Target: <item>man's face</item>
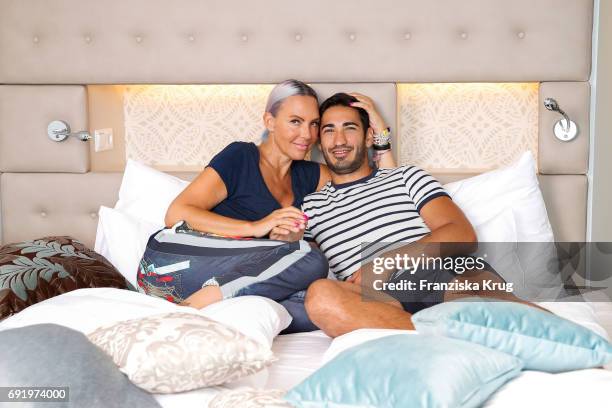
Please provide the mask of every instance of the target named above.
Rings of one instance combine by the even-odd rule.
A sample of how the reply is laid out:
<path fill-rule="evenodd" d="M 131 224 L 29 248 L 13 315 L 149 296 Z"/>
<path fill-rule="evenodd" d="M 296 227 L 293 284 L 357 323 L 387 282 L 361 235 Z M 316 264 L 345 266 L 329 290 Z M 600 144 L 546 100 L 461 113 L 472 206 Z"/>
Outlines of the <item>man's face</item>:
<path fill-rule="evenodd" d="M 360 168 L 367 159 L 366 136 L 368 130 L 363 128 L 359 115 L 356 109 L 340 105 L 329 108 L 325 111 L 321 119 L 320 132 L 320 139 L 321 149 L 329 169 L 336 174 L 349 174 Z"/>

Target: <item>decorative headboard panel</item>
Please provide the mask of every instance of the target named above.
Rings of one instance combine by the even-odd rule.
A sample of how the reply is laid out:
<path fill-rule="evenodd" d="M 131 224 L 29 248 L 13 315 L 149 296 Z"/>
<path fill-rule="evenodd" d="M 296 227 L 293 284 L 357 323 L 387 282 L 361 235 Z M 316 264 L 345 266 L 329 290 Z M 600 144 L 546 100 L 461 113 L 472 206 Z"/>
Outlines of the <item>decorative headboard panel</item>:
<path fill-rule="evenodd" d="M 399 112 L 401 92 L 395 91 L 406 83 L 527 82 L 539 84 L 539 102 L 524 114 L 537 114 L 538 125 L 537 150 L 541 185 L 557 240 L 585 240 L 589 125 L 589 104 L 593 0 L 429 0 L 382 1 L 348 0 L 299 2 L 283 0 L 271 0 L 264 3 L 245 0 L 129 0 L 0 0 L 0 174 L 0 224 L 5 233 L 0 240 L 6 242 L 52 234 L 72 234 L 92 246 L 95 230 L 97 206 L 114 204 L 125 158 L 125 140 L 119 137 L 114 152 L 92 154 L 88 145 L 74 139 L 56 144 L 46 137 L 46 125 L 53 119 L 67 120 L 74 131 L 101 127 L 124 128 L 124 116 L 119 99 L 125 84 L 270 84 L 293 77 L 315 84 L 323 94 L 361 86 L 380 101 L 389 122 L 400 126 L 407 116 Z M 551 129 L 559 116 L 542 108 L 543 97 L 555 97 L 580 128 L 579 138 L 567 144 L 554 139 Z M 465 177 L 464 170 L 448 167 L 440 178 L 444 181 Z M 398 152 L 413 142 L 408 133 L 396 133 Z M 500 109 L 494 113 L 496 120 L 509 121 Z M 507 154 L 500 143 L 495 154 Z"/>
<path fill-rule="evenodd" d="M 263 2 L 240 0 L 129 0 L 2 0 L 0 18 L 0 79 L 5 83 L 48 84 L 143 83 L 268 83 L 294 77 L 310 82 L 438 82 L 587 81 L 590 74 L 593 0 L 401 0 L 311 0 L 307 2 L 276 0 Z"/>
<path fill-rule="evenodd" d="M 165 171 L 199 171 L 225 146 L 236 139 L 259 143 L 263 128 L 262 119 L 266 101 L 272 85 L 202 85 L 198 86 L 150 85 L 94 85 L 87 87 L 90 116 L 90 130 L 112 128 L 115 148 L 108 151 L 95 152 L 93 143 L 90 148 L 92 171 L 123 171 L 127 157 Z M 340 90 L 358 92 L 368 95 L 373 98 L 386 123 L 394 129 L 398 129 L 396 118 L 397 105 L 395 83 L 337 83 L 331 84 L 311 83 L 321 101 Z M 398 147 L 396 133 L 392 144 Z"/>

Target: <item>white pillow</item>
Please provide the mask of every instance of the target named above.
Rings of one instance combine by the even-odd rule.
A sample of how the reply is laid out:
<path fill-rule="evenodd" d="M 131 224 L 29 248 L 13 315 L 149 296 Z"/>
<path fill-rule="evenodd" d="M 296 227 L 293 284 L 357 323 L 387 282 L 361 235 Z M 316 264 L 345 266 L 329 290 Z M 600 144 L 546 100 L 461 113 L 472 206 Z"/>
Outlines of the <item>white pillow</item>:
<path fill-rule="evenodd" d="M 573 300 L 567 301 L 541 302 L 537 302 L 538 305 L 550 311 L 556 315 L 564 318 L 589 329 L 605 339 L 610 340 L 610 337 L 598 318 L 598 315 L 593 308 L 593 306 L 602 304 L 601 302 L 593 302 L 593 303 L 586 301 L 581 297 Z M 610 305 L 609 301 L 603 304 Z"/>
<path fill-rule="evenodd" d="M 445 185 L 454 202 L 461 208 L 474 227 L 480 242 L 485 243 L 517 242 L 517 245 L 491 244 L 480 245 L 477 256 L 487 253 L 487 260 L 506 281 L 513 282 L 515 287 L 514 294 L 526 300 L 552 300 L 563 294 L 561 275 L 554 267 L 557 254 L 554 244 L 554 237 L 538 182 L 535 162 L 530 151 L 523 154 L 514 164 L 470 178 Z"/>
<path fill-rule="evenodd" d="M 223 300 L 210 305 L 198 311 L 200 315 L 206 316 L 226 324 L 238 330 L 261 343 L 271 347 L 274 339 L 279 333 L 290 325 L 292 317 L 282 305 L 268 298 L 257 296 L 241 296 Z"/>
<path fill-rule="evenodd" d="M 554 237 L 536 175 L 537 171 L 532 154 L 528 151 L 521 156 L 518 161 L 510 166 L 492 171 L 467 179 L 447 184 L 444 187 L 449 193 L 454 201 L 463 211 L 471 223 L 476 228 L 508 209 L 512 210 L 516 225 L 517 242 L 554 242 Z"/>
<path fill-rule="evenodd" d="M 0 323 L 0 330 L 47 323 L 62 325 L 86 334 L 92 331 L 99 326 L 129 319 L 147 316 L 160 313 L 177 311 L 178 306 L 170 302 L 133 291 L 109 288 L 88 288 L 74 290 L 45 300 L 30 306 L 18 313 L 7 318 Z"/>
<path fill-rule="evenodd" d="M 167 174 L 130 159 L 127 163 L 119 193 L 119 199 L 114 208 L 136 218 L 144 220 L 160 228 L 165 225 L 164 221 L 166 212 L 172 201 L 182 192 L 189 182 Z"/>
<path fill-rule="evenodd" d="M 510 279 L 509 274 L 505 271 L 517 265 L 516 245 L 517 239 L 516 224 L 512 209 L 508 209 L 502 210 L 499 214 L 479 225 L 474 227 L 479 243 L 479 247 L 474 256 L 483 257 L 493 268 L 498 273 L 506 279 Z M 513 276 L 512 280 L 516 279 Z"/>
<path fill-rule="evenodd" d="M 261 371 L 275 359 L 269 348 L 224 324 L 204 316 L 191 313 L 173 312 L 133 319 L 103 326 L 88 335 L 90 341 L 111 356 L 116 365 L 136 385 L 152 393 L 171 393 L 187 391 L 210 386 L 220 385 Z"/>
<path fill-rule="evenodd" d="M 160 229 L 160 227 L 145 220 L 135 218 L 115 209 L 101 206 L 99 212 L 98 228 L 94 250 L 105 257 L 125 278 L 134 288 L 138 289 L 137 278 L 137 270 L 148 240 L 153 233 Z"/>
<path fill-rule="evenodd" d="M 512 209 L 508 208 L 503 210 L 498 214 L 492 218 L 474 227 L 477 237 L 479 242 L 503 242 L 507 243 L 512 242 L 517 242 L 518 238 L 517 234 L 515 218 Z"/>
<path fill-rule="evenodd" d="M 274 337 L 289 325 L 292 318 L 284 307 L 269 299 L 255 296 L 245 296 L 224 300 L 201 310 L 189 307 L 179 306 L 166 300 L 127 290 L 111 288 L 87 288 L 68 292 L 32 305 L 19 313 L 11 316 L 0 322 L 0 330 L 45 323 L 51 323 L 65 326 L 86 334 L 100 326 L 112 324 L 124 320 L 140 318 L 162 313 L 180 312 L 197 314 L 208 317 L 232 327 L 245 335 L 270 348 Z"/>
<path fill-rule="evenodd" d="M 322 366 L 333 359 L 342 352 L 346 350 L 371 340 L 399 334 L 414 335 L 419 335 L 415 330 L 385 329 L 358 329 L 337 337 L 333 339 L 332 343 L 324 354 L 321 361 L 321 366 Z"/>

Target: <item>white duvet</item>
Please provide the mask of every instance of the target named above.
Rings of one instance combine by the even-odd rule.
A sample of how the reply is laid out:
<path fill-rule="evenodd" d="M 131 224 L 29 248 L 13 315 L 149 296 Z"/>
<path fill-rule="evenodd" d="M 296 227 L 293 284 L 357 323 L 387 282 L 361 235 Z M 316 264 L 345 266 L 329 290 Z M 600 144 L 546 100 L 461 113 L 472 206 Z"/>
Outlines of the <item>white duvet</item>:
<path fill-rule="evenodd" d="M 162 407 L 173 408 L 206 407 L 211 399 L 223 390 L 234 389 L 247 386 L 286 390 L 297 384 L 338 353 L 349 347 L 374 338 L 397 333 L 397 330 L 367 330 L 363 329 L 332 340 L 320 331 L 309 333 L 278 336 L 274 340 L 271 348 L 278 359 L 268 370 L 232 384 L 177 394 L 154 395 Z M 0 330 L 42 323 L 53 323 L 63 325 L 87 334 L 103 324 L 175 310 L 198 313 L 193 309 L 177 306 L 168 302 L 137 293 L 116 289 L 80 289 L 36 304 L 0 322 Z M 539 407 L 544 406 L 567 407 L 612 407 L 612 371 L 605 369 L 590 369 L 558 374 L 526 371 L 499 389 L 486 403 L 485 407 Z M 612 303 L 607 302 L 545 304 L 554 312 L 609 338 L 612 328 Z M 284 314 L 274 307 L 267 309 L 272 316 L 256 317 L 257 313 L 242 309 L 238 314 L 236 308 L 220 306 L 208 313 L 224 315 L 223 320 L 228 319 L 242 322 L 235 327 L 263 342 L 268 342 L 275 325 L 284 325 Z M 399 331 L 408 334 L 419 335 L 410 331 Z"/>

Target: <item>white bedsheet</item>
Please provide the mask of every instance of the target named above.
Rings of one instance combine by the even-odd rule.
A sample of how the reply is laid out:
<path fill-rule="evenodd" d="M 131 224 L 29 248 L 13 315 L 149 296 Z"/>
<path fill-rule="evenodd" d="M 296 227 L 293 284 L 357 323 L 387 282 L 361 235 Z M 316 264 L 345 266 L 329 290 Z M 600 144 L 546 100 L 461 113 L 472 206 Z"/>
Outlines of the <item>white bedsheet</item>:
<path fill-rule="evenodd" d="M 532 371 L 525 371 L 496 391 L 483 407 L 490 408 L 543 407 L 568 408 L 584 407 L 589 408 L 608 408 L 612 406 L 612 371 L 597 369 L 589 369 L 557 374 Z"/>
<path fill-rule="evenodd" d="M 289 389 L 296 385 L 315 371 L 323 364 L 322 358 L 333 340 L 321 331 L 278 336 L 273 343 L 272 351 L 279 360 L 275 362 L 268 368 L 269 376 L 266 388 Z"/>

